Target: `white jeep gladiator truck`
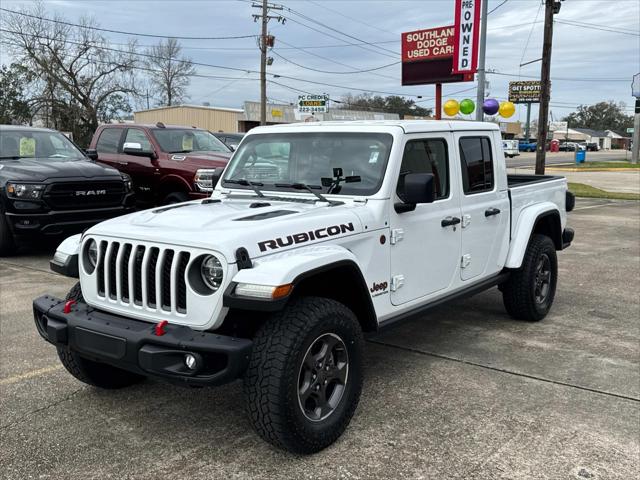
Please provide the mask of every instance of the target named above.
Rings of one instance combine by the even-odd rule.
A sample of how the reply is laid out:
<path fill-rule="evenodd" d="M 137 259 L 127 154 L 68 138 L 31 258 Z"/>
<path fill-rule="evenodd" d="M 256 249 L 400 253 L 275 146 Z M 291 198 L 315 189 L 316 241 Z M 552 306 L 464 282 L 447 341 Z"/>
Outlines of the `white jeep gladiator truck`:
<path fill-rule="evenodd" d="M 566 212 L 573 208 L 574 199 L 563 177 L 507 175 L 499 128 L 489 123 L 442 121 L 376 121 L 280 125 L 255 128 L 243 139 L 210 198 L 143 211 L 106 221 L 62 242 L 52 261 L 57 271 L 79 271 L 79 282 L 64 300 L 45 295 L 34 300 L 35 323 L 41 336 L 56 346 L 63 366 L 80 381 L 101 388 L 121 388 L 151 377 L 187 386 L 219 385 L 242 377 L 248 414 L 259 435 L 276 446 L 300 453 L 315 452 L 333 443 L 346 428 L 358 404 L 363 380 L 363 338 L 405 319 L 419 316 L 435 305 L 497 286 L 502 292 L 507 312 L 514 318 L 531 321 L 543 320 L 552 305 L 557 283 L 557 252 L 572 242 L 573 230 L 566 227 Z"/>

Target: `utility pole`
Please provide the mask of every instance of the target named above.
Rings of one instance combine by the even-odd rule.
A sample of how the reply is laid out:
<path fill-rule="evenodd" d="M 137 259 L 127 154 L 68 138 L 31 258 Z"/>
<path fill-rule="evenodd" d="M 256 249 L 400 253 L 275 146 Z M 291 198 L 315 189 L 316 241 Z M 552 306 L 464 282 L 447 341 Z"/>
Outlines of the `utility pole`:
<path fill-rule="evenodd" d="M 262 14 L 253 14 L 254 21 L 261 20 L 261 33 L 259 46 L 261 51 L 260 72 L 260 125 L 266 125 L 266 105 L 267 101 L 266 88 L 266 68 L 268 61 L 267 55 L 268 47 L 273 46 L 273 42 L 274 38 L 268 35 L 268 23 L 270 19 L 274 19 L 284 24 L 286 20 L 283 16 L 269 16 L 269 10 L 283 10 L 282 5 L 271 4 L 266 0 L 262 0 L 262 3 L 253 3 L 252 7 L 261 9 Z"/>
<path fill-rule="evenodd" d="M 477 80 L 478 82 L 476 104 L 476 121 L 484 121 L 484 112 L 482 106 L 484 101 L 485 91 L 485 61 L 487 32 L 488 0 L 481 0 L 481 23 L 480 38 L 479 53 L 478 72 Z"/>
<path fill-rule="evenodd" d="M 536 156 L 536 163 L 535 174 L 545 174 L 546 143 L 548 128 L 548 119 L 550 96 L 550 72 L 552 48 L 553 30 L 553 17 L 554 13 L 558 13 L 560 9 L 560 1 L 556 0 L 545 0 L 545 12 L 544 33 L 541 72 L 541 98 L 539 110 L 537 139 Z"/>

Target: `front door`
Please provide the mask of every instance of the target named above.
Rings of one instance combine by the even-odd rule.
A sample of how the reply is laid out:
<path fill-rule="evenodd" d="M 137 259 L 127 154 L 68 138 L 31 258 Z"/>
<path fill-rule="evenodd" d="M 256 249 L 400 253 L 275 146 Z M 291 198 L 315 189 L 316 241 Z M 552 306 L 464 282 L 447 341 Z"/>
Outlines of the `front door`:
<path fill-rule="evenodd" d="M 460 200 L 457 188 L 451 188 L 452 179 L 456 178 L 457 166 L 451 160 L 450 152 L 454 151 L 450 133 L 429 135 L 423 134 L 408 136 L 404 148 L 403 158 L 398 176 L 398 182 L 395 201 L 401 202 L 403 190 L 403 176 L 409 173 L 430 173 L 434 174 L 435 200 L 432 204 L 418 204 L 413 212 L 398 213 L 392 208 L 390 217 L 391 237 L 391 302 L 395 305 L 400 305 L 446 289 L 456 280 L 459 261 L 461 241 L 460 217 Z"/>
<path fill-rule="evenodd" d="M 121 170 L 131 175 L 134 189 L 137 195 L 138 200 L 147 203 L 154 203 L 156 190 L 155 185 L 160 175 L 157 166 L 156 161 L 147 156 L 128 155 L 121 152 L 119 160 L 122 166 Z M 153 147 L 145 132 L 137 128 L 128 128 L 123 143 L 123 148 L 128 143 L 140 144 L 143 152 L 153 152 Z"/>
<path fill-rule="evenodd" d="M 460 163 L 463 195 L 461 199 L 462 225 L 461 279 L 464 281 L 491 275 L 500 271 L 504 263 L 508 238 L 510 205 L 504 171 L 497 172 L 497 168 L 501 163 L 496 162 L 499 151 L 496 147 L 497 143 L 491 132 L 468 133 L 459 133 L 455 135 Z"/>

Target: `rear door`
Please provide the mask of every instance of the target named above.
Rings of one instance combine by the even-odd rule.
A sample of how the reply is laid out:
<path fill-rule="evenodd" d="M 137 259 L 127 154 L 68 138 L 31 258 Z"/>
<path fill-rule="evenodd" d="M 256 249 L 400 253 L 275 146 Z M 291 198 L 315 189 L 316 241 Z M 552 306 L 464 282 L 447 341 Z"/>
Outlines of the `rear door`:
<path fill-rule="evenodd" d="M 124 128 L 116 127 L 104 127 L 100 133 L 95 147 L 98 154 L 98 161 L 123 171 L 123 167 L 120 162 L 119 151 L 121 143 L 121 138 L 124 132 Z"/>
<path fill-rule="evenodd" d="M 430 134 L 408 135 L 404 148 L 404 153 L 399 173 L 395 202 L 401 201 L 403 189 L 403 176 L 409 173 L 431 173 L 435 176 L 436 199 L 432 204 L 417 204 L 414 211 L 398 213 L 392 208 L 390 215 L 391 237 L 390 255 L 391 285 L 391 301 L 393 305 L 400 305 L 448 289 L 457 278 L 461 241 L 460 225 L 455 223 L 460 221 L 460 194 L 455 182 L 458 170 L 452 159 L 455 159 L 455 147 L 451 133 L 446 132 Z"/>
<path fill-rule="evenodd" d="M 461 279 L 465 281 L 478 277 L 482 278 L 498 272 L 503 268 L 505 248 L 508 243 L 508 235 L 510 208 L 504 164 L 504 158 L 499 148 L 500 140 L 493 132 L 461 132 L 455 134 L 461 174 L 462 252 L 460 263 Z"/>

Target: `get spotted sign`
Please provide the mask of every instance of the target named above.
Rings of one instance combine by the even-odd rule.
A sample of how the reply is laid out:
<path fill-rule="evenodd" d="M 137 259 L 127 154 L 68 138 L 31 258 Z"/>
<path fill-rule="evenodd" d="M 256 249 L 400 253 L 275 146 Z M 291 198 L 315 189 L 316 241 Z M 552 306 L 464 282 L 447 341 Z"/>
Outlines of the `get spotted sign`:
<path fill-rule="evenodd" d="M 478 51 L 480 24 L 480 12 L 481 0 L 456 0 L 455 5 L 455 28 L 453 73 L 473 73 L 477 72 Z"/>

